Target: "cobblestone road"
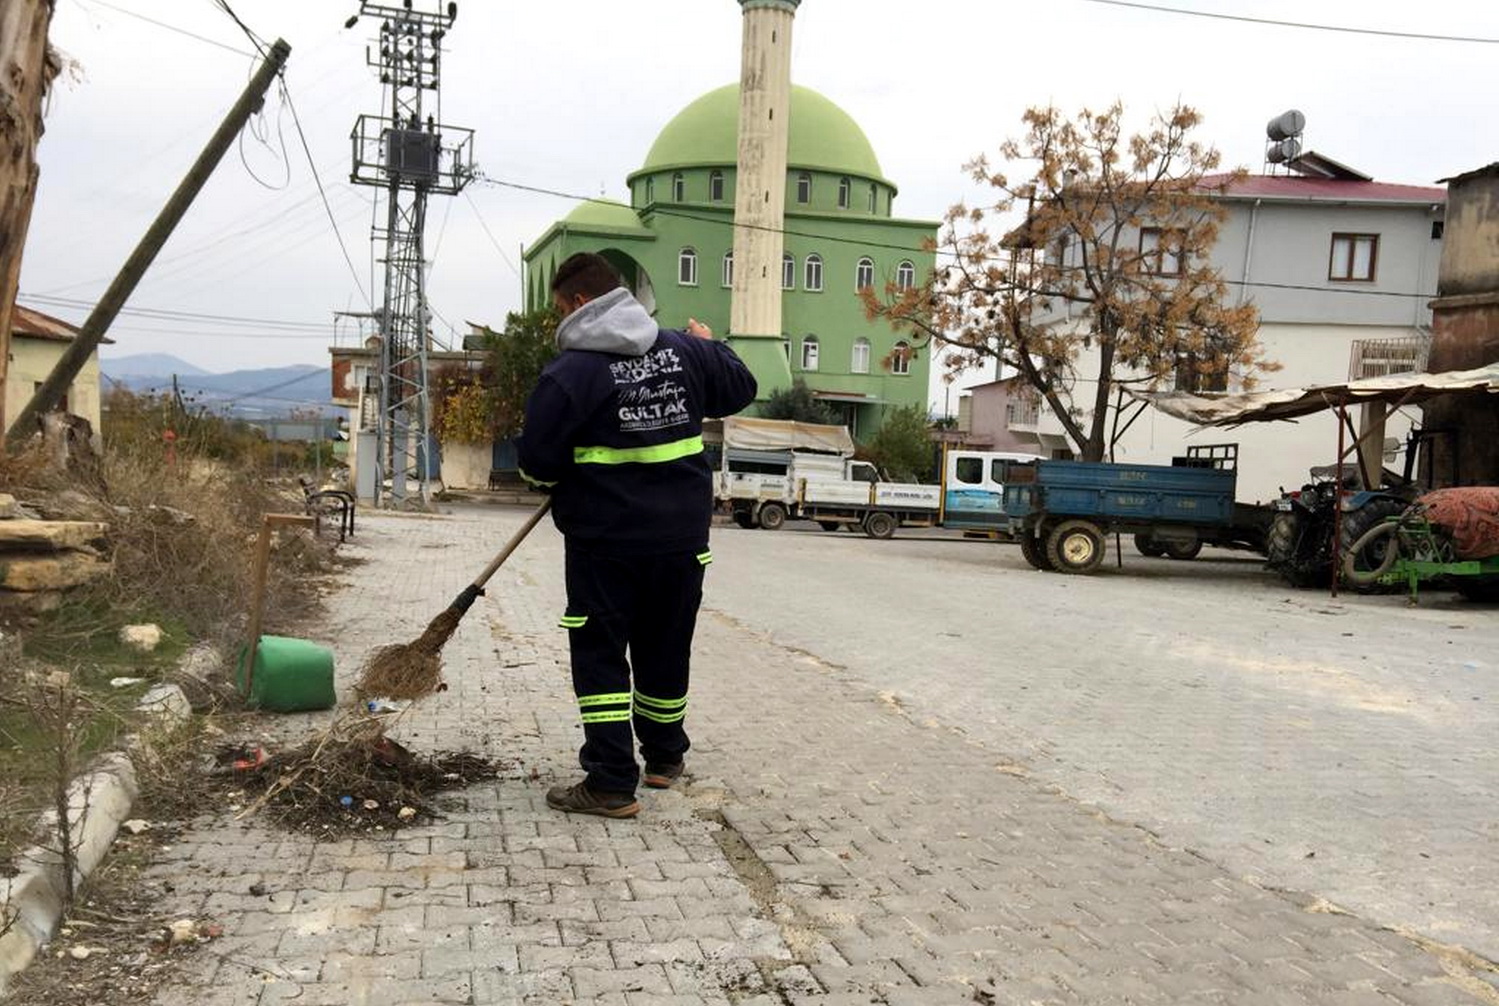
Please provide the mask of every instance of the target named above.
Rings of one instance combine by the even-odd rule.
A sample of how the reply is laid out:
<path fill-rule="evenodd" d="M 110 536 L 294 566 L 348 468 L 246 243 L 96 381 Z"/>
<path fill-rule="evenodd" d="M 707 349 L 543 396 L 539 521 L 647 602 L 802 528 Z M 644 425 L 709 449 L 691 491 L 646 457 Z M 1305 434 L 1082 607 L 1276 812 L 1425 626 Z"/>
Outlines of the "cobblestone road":
<path fill-rule="evenodd" d="M 158 1000 L 159 1005 L 600 1003 L 622 1006 L 1013 1003 L 1456 1004 L 1499 1002 L 1494 972 L 1472 956 L 1403 936 L 1369 919 L 1332 910 L 1312 894 L 1283 893 L 1240 879 L 1213 860 L 1095 809 L 947 722 L 868 682 L 879 661 L 864 667 L 779 638 L 757 624 L 764 610 L 736 611 L 725 585 L 754 577 L 758 593 L 826 605 L 854 603 L 811 596 L 790 569 L 766 578 L 748 556 L 751 536 L 716 535 L 711 610 L 701 619 L 690 725 L 696 739 L 685 787 L 645 796 L 641 818 L 624 822 L 567 818 L 544 809 L 545 787 L 575 777 L 576 727 L 561 632 L 560 541 L 548 528 L 519 551 L 446 649 L 449 689 L 404 717 L 400 737 L 417 749 L 472 747 L 515 763 L 502 780 L 465 790 L 446 820 L 384 839 L 321 843 L 224 820 L 202 820 L 156 869 L 176 887 L 171 911 L 213 916 L 227 929 Z M 346 677 L 370 645 L 413 637 L 523 517 L 518 511 L 473 510 L 442 519 L 370 518 L 352 552 L 367 559 L 333 601 L 328 636 Z M 786 536 L 786 547 L 814 551 L 818 545 Z"/>

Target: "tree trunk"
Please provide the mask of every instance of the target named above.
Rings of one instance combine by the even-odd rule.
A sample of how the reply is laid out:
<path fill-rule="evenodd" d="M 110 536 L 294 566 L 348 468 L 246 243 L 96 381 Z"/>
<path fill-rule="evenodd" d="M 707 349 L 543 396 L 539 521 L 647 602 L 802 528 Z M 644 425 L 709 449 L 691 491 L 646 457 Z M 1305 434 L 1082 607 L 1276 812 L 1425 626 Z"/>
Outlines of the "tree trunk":
<path fill-rule="evenodd" d="M 59 66 L 48 50 L 47 37 L 55 0 L 6 0 L 0 4 L 0 431 L 6 428 L 4 389 L 7 381 L 13 308 L 18 287 L 24 245 L 39 174 L 34 152 L 43 130 L 42 101 Z"/>
<path fill-rule="evenodd" d="M 1103 462 L 1106 452 L 1106 436 L 1110 395 L 1112 391 L 1112 374 L 1115 358 L 1115 332 L 1106 320 L 1101 324 L 1099 334 L 1099 363 L 1096 389 L 1087 441 L 1083 446 L 1082 460 L 1092 462 Z"/>

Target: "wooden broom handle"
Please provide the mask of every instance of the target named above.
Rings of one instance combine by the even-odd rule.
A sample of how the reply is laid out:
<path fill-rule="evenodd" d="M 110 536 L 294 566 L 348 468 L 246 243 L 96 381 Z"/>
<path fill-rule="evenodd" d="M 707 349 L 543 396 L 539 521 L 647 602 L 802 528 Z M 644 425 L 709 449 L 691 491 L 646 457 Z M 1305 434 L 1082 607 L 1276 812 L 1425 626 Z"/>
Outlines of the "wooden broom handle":
<path fill-rule="evenodd" d="M 480 590 L 505 562 L 514 551 L 550 510 L 553 500 L 548 496 L 535 510 L 512 536 L 500 551 L 473 583 L 473 587 Z"/>

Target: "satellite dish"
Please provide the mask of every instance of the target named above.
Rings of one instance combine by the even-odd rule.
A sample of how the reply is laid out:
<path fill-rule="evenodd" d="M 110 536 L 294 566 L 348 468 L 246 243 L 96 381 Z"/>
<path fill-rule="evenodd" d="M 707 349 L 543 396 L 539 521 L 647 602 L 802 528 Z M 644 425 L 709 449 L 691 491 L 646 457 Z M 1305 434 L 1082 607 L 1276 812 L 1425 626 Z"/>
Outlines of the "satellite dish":
<path fill-rule="evenodd" d="M 1306 119 L 1303 113 L 1298 110 L 1293 109 L 1285 112 L 1270 121 L 1266 129 L 1268 138 L 1273 141 L 1283 141 L 1298 136 L 1304 131 Z"/>

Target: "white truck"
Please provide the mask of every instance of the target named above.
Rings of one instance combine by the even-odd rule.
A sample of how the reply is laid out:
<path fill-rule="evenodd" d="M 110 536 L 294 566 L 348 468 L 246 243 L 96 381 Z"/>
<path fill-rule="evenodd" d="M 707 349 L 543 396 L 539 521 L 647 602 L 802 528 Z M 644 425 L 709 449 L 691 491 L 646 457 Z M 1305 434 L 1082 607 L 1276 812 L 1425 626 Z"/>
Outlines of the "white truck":
<path fill-rule="evenodd" d="M 1000 534 L 1008 527 L 1001 508 L 1004 475 L 1009 465 L 1034 462 L 1035 456 L 972 451 L 950 451 L 945 454 L 943 485 L 886 482 L 872 463 L 853 459 L 854 445 L 846 427 L 734 417 L 724 420 L 723 448 L 716 489 L 717 501 L 741 527 L 777 530 L 789 519 L 813 520 L 826 530 L 854 527 L 875 538 L 890 538 L 899 527 L 941 527 L 952 508 L 951 526 Z"/>

